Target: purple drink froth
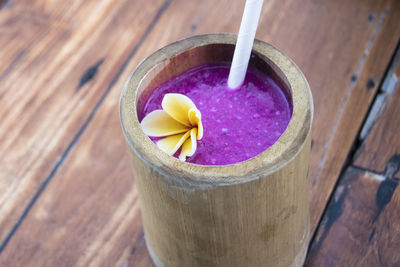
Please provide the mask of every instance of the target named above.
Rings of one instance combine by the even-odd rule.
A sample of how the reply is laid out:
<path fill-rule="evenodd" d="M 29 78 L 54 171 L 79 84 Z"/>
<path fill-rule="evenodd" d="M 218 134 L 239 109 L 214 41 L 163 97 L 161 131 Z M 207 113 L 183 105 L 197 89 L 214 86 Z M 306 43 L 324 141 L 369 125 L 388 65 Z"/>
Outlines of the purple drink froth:
<path fill-rule="evenodd" d="M 227 165 L 247 160 L 261 153 L 273 145 L 285 131 L 290 121 L 292 112 L 291 105 L 285 94 L 273 78 L 261 72 L 253 67 L 249 66 L 244 83 L 240 88 L 233 90 L 227 87 L 229 64 L 220 64 L 216 65 L 206 65 L 194 68 L 162 84 L 151 94 L 139 116 L 140 121 L 150 112 L 158 109 L 162 109 L 161 104 L 164 95 L 168 93 L 178 93 L 183 94 L 190 98 L 201 112 L 204 131 L 203 139 L 197 141 L 197 149 L 194 155 L 188 158 L 187 162 L 203 165 Z M 151 138 L 154 142 L 158 138 Z"/>

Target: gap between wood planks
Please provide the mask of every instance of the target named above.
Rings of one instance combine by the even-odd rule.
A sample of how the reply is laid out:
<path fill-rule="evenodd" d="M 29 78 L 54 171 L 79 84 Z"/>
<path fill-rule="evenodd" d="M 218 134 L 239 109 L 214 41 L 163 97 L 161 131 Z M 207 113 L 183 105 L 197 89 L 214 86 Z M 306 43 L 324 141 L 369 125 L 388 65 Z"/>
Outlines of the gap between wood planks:
<path fill-rule="evenodd" d="M 336 182 L 330 195 L 326 205 L 321 216 L 317 226 L 309 243 L 309 248 L 308 250 L 309 252 L 312 245 L 316 240 L 316 237 L 320 229 L 321 223 L 326 214 L 328 207 L 335 195 L 336 190 L 337 190 L 341 180 L 348 169 L 351 168 L 366 172 L 371 174 L 378 179 L 385 179 L 384 174 L 377 173 L 371 170 L 359 167 L 354 166 L 353 164 L 362 146 L 365 142 L 375 123 L 371 125 L 369 129 L 367 134 L 365 134 L 365 129 L 366 123 L 370 120 L 370 116 L 374 115 L 372 111 L 377 100 L 379 100 L 379 95 L 386 91 L 384 87 L 387 83 L 386 81 L 392 77 L 393 71 L 399 62 L 400 54 L 400 39 L 391 58 L 382 78 L 368 110 L 358 132 L 351 149 L 342 167 L 339 177 Z M 365 50 L 360 63 L 364 62 L 365 56 L 365 52 L 367 52 L 372 44 L 370 46 L 370 42 Z M 354 80 L 353 76 L 349 87 L 350 89 L 357 78 L 357 76 Z M 383 113 L 385 107 L 382 107 L 381 114 Z M 380 118 L 376 117 L 374 123 Z M 361 68 L 358 68 L 357 71 L 361 71 Z M 375 38 L 371 37 L 372 42 Z M 389 97 L 387 101 L 391 101 Z M 375 36 L 375 31 L 372 35 Z M 368 82 L 366 86 L 368 87 Z"/>
<path fill-rule="evenodd" d="M 165 12 L 169 6 L 172 0 L 165 0 L 148 27 L 128 56 L 119 70 L 111 81 L 109 85 L 81 127 L 78 131 L 73 139 L 56 163 L 54 167 L 50 173 L 46 178 L 28 204 L 24 210 L 22 214 L 16 223 L 12 228 L 9 233 L 1 243 L 0 246 L 0 255 L 4 249 L 27 215 L 41 194 L 46 188 L 51 181 L 54 176 L 63 164 L 66 159 L 73 148 L 95 115 L 114 85 L 118 80 L 130 61 L 135 55 L 138 50 L 149 35 L 161 17 Z"/>
<path fill-rule="evenodd" d="M 369 247 L 377 229 L 387 228 L 381 222 L 377 222 L 380 216 L 385 213 L 386 208 L 392 200 L 397 188 L 400 183 L 400 180 L 395 178 L 396 173 L 400 170 L 400 154 L 394 154 L 387 162 L 384 172 L 373 172 L 367 171 L 363 168 L 352 166 L 348 167 L 340 180 L 333 197 L 327 205 L 328 208 L 319 226 L 319 230 L 309 250 L 307 260 L 304 266 L 321 266 L 321 259 L 325 259 L 325 265 L 348 262 L 349 257 L 331 257 L 337 250 L 339 244 L 348 241 L 351 243 L 357 243 L 358 250 L 354 259 L 361 257 L 368 262 L 368 253 L 364 250 Z M 360 205 L 358 201 L 367 207 L 367 200 L 375 204 L 377 208 L 365 211 L 368 216 L 363 218 L 363 221 L 370 220 L 369 225 L 354 226 L 354 219 L 359 218 L 353 213 L 359 211 Z M 343 229 L 338 228 L 338 224 L 347 229 L 353 237 L 348 237 L 348 233 L 343 235 Z M 369 188 L 374 190 L 364 190 L 367 183 Z M 385 244 L 379 243 L 374 245 L 379 247 Z M 386 248 L 392 247 L 387 245 L 385 240 Z M 326 246 L 330 247 L 326 252 Z M 395 260 L 390 264 L 394 265 Z M 365 234 L 360 234 L 363 230 Z M 327 245 L 335 243 L 333 246 Z M 374 256 L 379 258 L 381 257 L 376 255 Z M 360 233 L 359 229 L 363 229 Z"/>
<path fill-rule="evenodd" d="M 394 54 L 387 70 L 381 86 L 376 94 L 366 118 L 360 131 L 360 134 L 358 139 L 359 143 L 359 146 L 355 152 L 354 159 L 354 163 L 358 157 L 361 153 L 365 145 L 372 130 L 382 116 L 385 110 L 394 94 L 394 92 L 399 82 L 399 77 L 396 76 L 395 71 L 400 63 L 400 39 L 399 41 Z"/>

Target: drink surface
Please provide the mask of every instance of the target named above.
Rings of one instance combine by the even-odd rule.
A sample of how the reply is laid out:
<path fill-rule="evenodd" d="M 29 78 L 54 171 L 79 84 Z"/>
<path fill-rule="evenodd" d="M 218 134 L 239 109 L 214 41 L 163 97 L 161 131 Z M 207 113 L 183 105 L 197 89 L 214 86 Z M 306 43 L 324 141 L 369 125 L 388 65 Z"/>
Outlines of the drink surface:
<path fill-rule="evenodd" d="M 266 150 L 276 142 L 286 129 L 291 118 L 292 110 L 291 105 L 285 94 L 273 78 L 261 72 L 253 67 L 249 66 L 244 83 L 240 88 L 233 90 L 228 88 L 227 83 L 230 65 L 221 63 L 217 65 L 206 65 L 194 68 L 168 81 L 156 88 L 147 101 L 142 111 L 139 111 L 140 121 L 150 112 L 162 108 L 161 103 L 165 94 L 170 93 L 177 93 L 184 94 L 192 100 L 201 113 L 204 130 L 203 138 L 197 141 L 197 149 L 194 155 L 188 158 L 187 162 L 203 165 L 224 165 L 237 163 L 251 158 Z M 158 138 L 151 138 L 154 142 Z"/>

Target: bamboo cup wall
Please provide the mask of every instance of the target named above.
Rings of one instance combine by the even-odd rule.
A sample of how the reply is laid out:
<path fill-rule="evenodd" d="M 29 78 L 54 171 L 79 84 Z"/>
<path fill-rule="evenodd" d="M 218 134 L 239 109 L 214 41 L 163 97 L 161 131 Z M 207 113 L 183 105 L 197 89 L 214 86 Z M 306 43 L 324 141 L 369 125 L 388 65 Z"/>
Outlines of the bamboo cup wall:
<path fill-rule="evenodd" d="M 134 71 L 128 80 L 121 96 L 120 109 L 122 128 L 128 144 L 133 166 L 134 178 L 138 188 L 142 211 L 146 243 L 153 260 L 157 266 L 303 266 L 309 238 L 308 173 L 313 105 L 311 93 L 307 82 L 300 70 L 291 60 L 271 45 L 255 40 L 250 64 L 274 77 L 286 91 L 293 104 L 293 115 L 287 129 L 274 145 L 254 158 L 237 164 L 221 166 L 204 166 L 182 162 L 160 151 L 141 130 L 137 114 L 152 91 L 162 83 L 192 67 L 215 62 L 229 62 L 232 58 L 236 36 L 228 34 L 211 34 L 192 37 L 172 44 L 157 51 L 142 62 Z"/>

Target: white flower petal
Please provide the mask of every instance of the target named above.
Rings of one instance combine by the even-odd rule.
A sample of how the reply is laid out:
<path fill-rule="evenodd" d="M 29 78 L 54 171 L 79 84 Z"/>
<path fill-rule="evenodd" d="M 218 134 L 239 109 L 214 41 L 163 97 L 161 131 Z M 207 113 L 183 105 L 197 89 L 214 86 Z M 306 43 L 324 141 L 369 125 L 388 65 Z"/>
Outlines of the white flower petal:
<path fill-rule="evenodd" d="M 176 153 L 176 152 L 189 137 L 191 132 L 192 131 L 187 131 L 187 132 L 183 134 L 179 134 L 166 137 L 156 142 L 157 146 L 163 151 L 170 155 L 172 155 Z"/>
<path fill-rule="evenodd" d="M 201 120 L 201 114 L 199 110 L 195 108 L 191 108 L 188 112 L 189 122 L 190 120 L 191 125 L 197 127 L 197 132 L 196 137 L 197 135 L 197 140 L 201 140 L 203 136 L 203 126 Z"/>
<path fill-rule="evenodd" d="M 203 136 L 203 126 L 201 120 L 201 113 L 190 99 L 184 95 L 180 94 L 166 94 L 162 102 L 163 110 L 156 110 L 147 115 L 141 122 L 141 126 L 146 135 L 157 137 L 166 137 L 156 142 L 157 146 L 163 151 L 173 156 L 182 146 L 179 158 L 180 160 L 185 161 L 187 157 L 193 156 L 197 148 L 197 140 L 200 140 Z"/>
<path fill-rule="evenodd" d="M 173 118 L 177 121 L 189 127 L 191 126 L 188 116 L 188 111 L 192 108 L 196 108 L 196 107 L 192 101 L 191 99 L 186 96 L 181 94 L 174 94 L 170 93 L 172 94 L 166 94 L 163 99 L 162 103 L 162 107 L 164 111 L 165 111 Z"/>
<path fill-rule="evenodd" d="M 140 124 L 142 129 L 146 135 L 156 137 L 160 137 L 172 135 L 185 132 L 191 129 L 175 120 L 164 111 L 162 110 L 155 110 L 147 115 Z"/>
<path fill-rule="evenodd" d="M 180 155 L 179 154 L 179 159 L 182 161 L 186 161 L 186 157 L 188 157 L 193 156 L 197 148 L 197 142 L 196 140 L 197 130 L 198 129 L 194 128 L 190 131 L 190 138 L 189 138 L 183 143 Z"/>

